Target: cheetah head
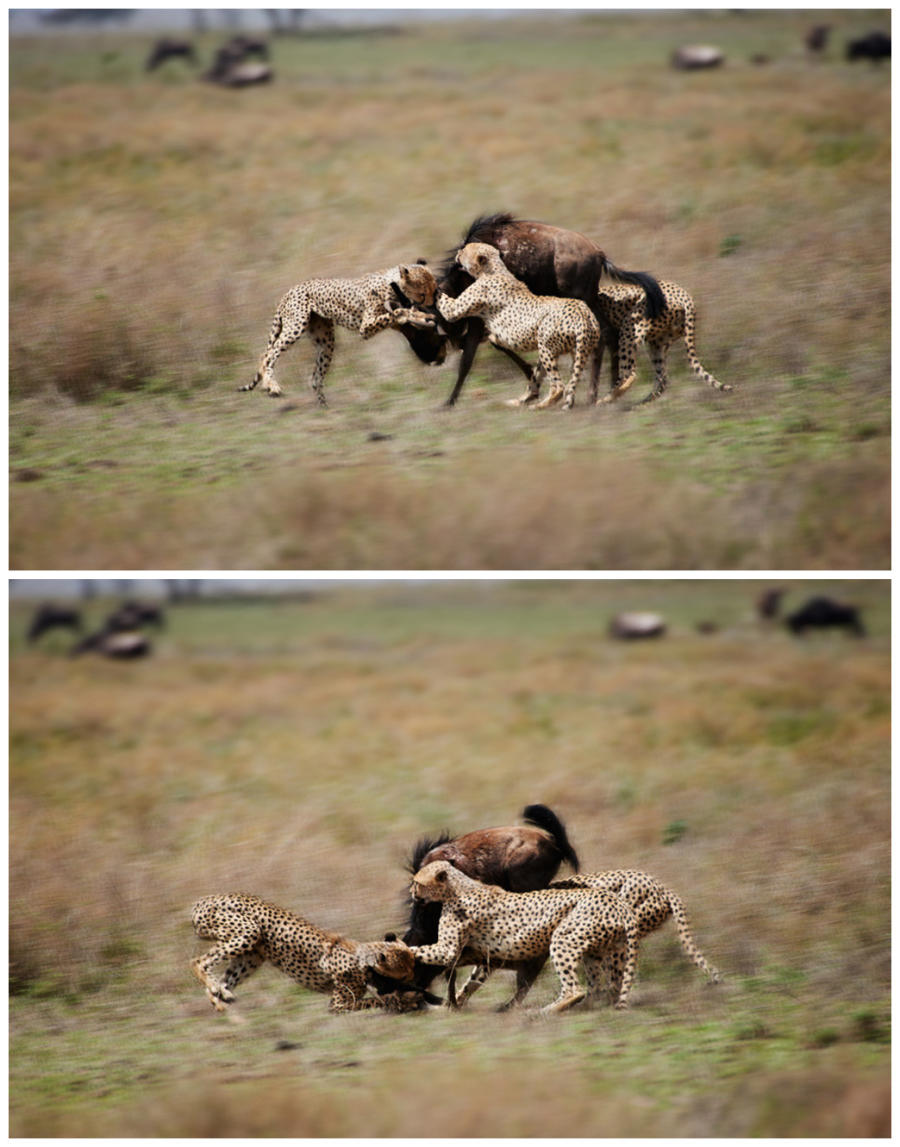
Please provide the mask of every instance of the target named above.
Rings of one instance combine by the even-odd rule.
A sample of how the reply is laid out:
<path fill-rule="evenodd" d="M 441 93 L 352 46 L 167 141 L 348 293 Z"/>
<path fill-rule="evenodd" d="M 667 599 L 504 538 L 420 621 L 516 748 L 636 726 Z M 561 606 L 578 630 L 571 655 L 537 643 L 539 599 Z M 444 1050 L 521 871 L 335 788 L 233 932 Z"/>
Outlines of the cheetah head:
<path fill-rule="evenodd" d="M 399 285 L 404 295 L 414 304 L 421 307 L 432 307 L 434 303 L 437 284 L 433 274 L 429 268 L 419 263 L 409 265 L 399 265 Z"/>
<path fill-rule="evenodd" d="M 453 897 L 459 873 L 448 861 L 435 861 L 426 865 L 414 874 L 411 886 L 411 893 L 414 900 L 444 901 Z"/>
<path fill-rule="evenodd" d="M 466 272 L 474 278 L 478 278 L 482 274 L 495 272 L 503 268 L 502 260 L 497 249 L 487 244 L 481 243 L 468 243 L 457 252 L 456 261 Z"/>
<path fill-rule="evenodd" d="M 411 949 L 402 941 L 393 940 L 388 942 L 375 942 L 366 945 L 362 955 L 363 966 L 382 975 L 398 980 L 411 981 L 415 970 L 415 957 Z"/>

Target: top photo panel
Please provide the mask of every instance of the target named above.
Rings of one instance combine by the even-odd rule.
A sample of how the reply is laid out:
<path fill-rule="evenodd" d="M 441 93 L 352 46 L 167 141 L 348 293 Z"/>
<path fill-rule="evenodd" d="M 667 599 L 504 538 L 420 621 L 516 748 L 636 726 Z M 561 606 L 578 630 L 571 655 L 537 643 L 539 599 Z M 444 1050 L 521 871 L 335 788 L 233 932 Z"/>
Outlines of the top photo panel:
<path fill-rule="evenodd" d="M 10 9 L 10 567 L 14 570 L 479 570 L 886 570 L 890 568 L 890 9 L 886 10 Z"/>

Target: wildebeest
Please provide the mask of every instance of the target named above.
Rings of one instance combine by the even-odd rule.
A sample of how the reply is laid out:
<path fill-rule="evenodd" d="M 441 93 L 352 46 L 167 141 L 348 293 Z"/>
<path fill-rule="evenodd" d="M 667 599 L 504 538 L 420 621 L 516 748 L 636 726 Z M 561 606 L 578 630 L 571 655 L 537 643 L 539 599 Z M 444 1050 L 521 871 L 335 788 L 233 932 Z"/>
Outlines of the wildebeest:
<path fill-rule="evenodd" d="M 659 284 L 649 273 L 623 270 L 615 265 L 595 242 L 579 233 L 536 221 L 516 219 L 507 211 L 475 218 L 461 242 L 446 254 L 438 276 L 440 290 L 456 298 L 474 281 L 456 261 L 457 253 L 469 243 L 479 242 L 489 244 L 500 251 L 505 266 L 535 294 L 580 299 L 589 306 L 604 330 L 604 320 L 598 312 L 597 289 L 602 277 L 641 287 L 646 292 L 648 316 L 657 318 L 666 307 Z M 481 319 L 472 317 L 456 323 L 442 323 L 452 345 L 462 350 L 457 379 L 446 402 L 449 407 L 456 403 L 472 364 L 478 347 L 485 337 L 485 325 Z M 512 351 L 499 347 L 512 359 L 527 378 L 531 379 L 532 367 Z M 414 351 L 417 344 L 410 338 Z"/>
<path fill-rule="evenodd" d="M 725 61 L 725 54 L 718 48 L 711 45 L 685 45 L 673 51 L 670 61 L 672 67 L 681 70 L 695 70 L 716 68 L 722 66 Z"/>
<path fill-rule="evenodd" d="M 167 38 L 161 38 L 156 41 L 145 64 L 145 71 L 152 71 L 165 61 L 169 59 L 178 58 L 188 61 L 196 66 L 197 62 L 195 50 L 191 41 Z"/>
<path fill-rule="evenodd" d="M 111 659 L 128 660 L 149 656 L 152 651 L 152 644 L 143 633 L 132 631 L 114 631 L 105 628 L 86 637 L 73 648 L 70 655 L 74 657 L 87 652 L 94 652 Z"/>
<path fill-rule="evenodd" d="M 446 860 L 471 878 L 512 891 L 530 891 L 547 886 L 565 861 L 576 873 L 579 869 L 579 859 L 558 816 L 544 804 L 534 804 L 526 807 L 521 815 L 526 825 L 485 828 L 455 837 L 446 832 L 433 839 L 425 838 L 418 841 L 406 866 L 412 874 L 433 861 Z M 413 900 L 411 904 L 408 928 L 402 939 L 410 946 L 434 943 L 437 939 L 441 904 Z M 413 985 L 425 990 L 440 972 L 440 968 L 417 963 Z M 379 991 L 396 989 L 397 984 L 379 983 Z M 533 969 L 527 969 L 523 974 L 533 977 Z"/>
<path fill-rule="evenodd" d="M 859 59 L 868 59 L 876 63 L 891 57 L 891 37 L 880 31 L 871 31 L 866 35 L 847 42 L 845 54 L 848 61 L 853 61 Z"/>
<path fill-rule="evenodd" d="M 865 629 L 860 619 L 858 608 L 826 597 L 814 597 L 809 600 L 799 609 L 786 617 L 786 624 L 793 634 L 801 635 L 809 629 L 824 628 L 843 628 L 857 636 L 865 636 Z"/>
<path fill-rule="evenodd" d="M 764 590 L 758 597 L 756 601 L 756 610 L 759 617 L 764 620 L 771 620 L 777 617 L 781 606 L 781 601 L 785 592 L 784 588 L 777 587 Z"/>
<path fill-rule="evenodd" d="M 28 630 L 27 639 L 29 643 L 34 643 L 44 633 L 53 628 L 65 628 L 80 631 L 82 627 L 82 618 L 78 610 L 49 603 L 42 603 L 35 612 Z"/>
<path fill-rule="evenodd" d="M 651 612 L 625 612 L 617 615 L 611 619 L 608 630 L 610 637 L 626 640 L 653 638 L 665 635 L 667 628 L 665 620 L 661 615 Z"/>
<path fill-rule="evenodd" d="M 819 24 L 811 27 L 808 31 L 805 37 L 805 43 L 807 50 L 815 55 L 821 55 L 827 47 L 831 30 L 831 24 Z"/>
<path fill-rule="evenodd" d="M 273 70 L 268 64 L 247 62 L 236 58 L 225 48 L 216 53 L 211 69 L 203 75 L 203 80 L 222 86 L 236 88 L 271 82 L 274 76 Z"/>
<path fill-rule="evenodd" d="M 257 38 L 252 38 L 242 34 L 237 34 L 229 39 L 223 46 L 223 50 L 227 51 L 232 59 L 236 62 L 255 56 L 260 59 L 269 60 L 269 51 L 267 41 Z"/>
<path fill-rule="evenodd" d="M 161 629 L 164 625 L 164 611 L 158 606 L 136 601 L 126 601 L 115 610 L 106 620 L 105 627 L 110 632 L 115 631 L 119 632 L 136 630 L 145 625 L 151 625 Z"/>

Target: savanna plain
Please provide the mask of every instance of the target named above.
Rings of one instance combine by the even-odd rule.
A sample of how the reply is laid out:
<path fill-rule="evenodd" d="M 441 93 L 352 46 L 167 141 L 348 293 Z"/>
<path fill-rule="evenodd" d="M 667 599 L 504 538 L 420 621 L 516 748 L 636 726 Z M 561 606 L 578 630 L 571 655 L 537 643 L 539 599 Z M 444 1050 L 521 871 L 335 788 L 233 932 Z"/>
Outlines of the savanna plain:
<path fill-rule="evenodd" d="M 798 639 L 754 616 L 758 582 L 337 584 L 274 600 L 212 600 L 173 606 L 147 660 L 123 664 L 67 656 L 72 639 L 52 632 L 36 648 L 24 642 L 29 610 L 15 602 L 11 614 L 10 1131 L 16 1136 L 440 1136 L 884 1136 L 890 1130 L 889 586 L 875 581 L 790 585 L 787 608 L 822 590 L 860 605 L 868 636 L 829 632 Z M 240 987 L 230 1015 L 216 1015 L 189 971 L 190 958 L 209 945 L 192 937 L 190 907 L 202 894 L 240 890 L 260 894 L 350 937 L 373 940 L 404 925 L 405 860 L 419 836 L 511 823 L 534 801 L 560 814 L 586 871 L 628 866 L 648 870 L 682 895 L 698 946 L 724 975 L 715 988 L 684 957 L 670 923 L 643 943 L 629 1011 L 600 1006 L 540 1019 L 533 1012 L 556 995 L 556 975 L 546 968 L 521 1012 L 496 1014 L 513 981 L 500 971 L 462 1012 L 329 1016 L 327 1002 L 266 967 Z M 623 643 L 607 637 L 608 618 L 623 607 L 661 610 L 670 632 L 657 641 Z"/>
<path fill-rule="evenodd" d="M 890 67 L 844 61 L 844 39 L 884 24 L 885 12 L 592 13 L 306 34 L 274 41 L 272 85 L 232 92 L 204 83 L 179 59 L 145 74 L 149 41 L 124 35 L 15 38 L 10 56 L 11 559 L 13 568 L 863 569 L 888 568 Z M 253 377 L 280 295 L 302 278 L 356 274 L 423 257 L 436 263 L 479 214 L 503 210 L 577 230 L 596 240 L 615 263 L 687 286 L 699 305 L 699 358 L 733 393 L 712 392 L 694 377 L 679 346 L 671 352 L 672 385 L 664 400 L 630 411 L 653 382 L 646 358 L 633 391 L 615 407 L 589 408 L 583 391 L 573 412 L 507 409 L 522 383 L 505 357 L 485 346 L 456 409 L 441 406 L 455 378 L 455 354 L 440 368 L 420 365 L 397 332 L 365 342 L 343 331 L 326 386 L 330 409 L 316 409 L 307 384 L 313 354 L 301 343 L 278 362 L 284 399 L 236 392 Z M 720 45 L 728 61 L 716 72 L 674 72 L 667 61 L 676 45 L 697 40 Z M 825 58 L 807 59 L 802 35 L 819 18 L 835 26 Z M 198 43 L 206 65 L 219 40 Z"/>

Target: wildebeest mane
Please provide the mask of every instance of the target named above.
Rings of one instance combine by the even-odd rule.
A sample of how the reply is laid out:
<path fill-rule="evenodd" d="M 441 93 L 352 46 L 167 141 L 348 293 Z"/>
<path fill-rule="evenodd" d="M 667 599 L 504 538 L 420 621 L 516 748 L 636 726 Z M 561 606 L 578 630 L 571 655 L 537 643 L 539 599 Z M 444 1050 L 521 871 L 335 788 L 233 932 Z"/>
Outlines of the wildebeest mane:
<path fill-rule="evenodd" d="M 421 868 L 423 859 L 432 849 L 449 842 L 454 838 L 448 831 L 444 830 L 435 838 L 421 838 L 415 845 L 412 852 L 406 862 L 405 867 L 413 875 Z"/>

